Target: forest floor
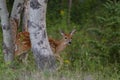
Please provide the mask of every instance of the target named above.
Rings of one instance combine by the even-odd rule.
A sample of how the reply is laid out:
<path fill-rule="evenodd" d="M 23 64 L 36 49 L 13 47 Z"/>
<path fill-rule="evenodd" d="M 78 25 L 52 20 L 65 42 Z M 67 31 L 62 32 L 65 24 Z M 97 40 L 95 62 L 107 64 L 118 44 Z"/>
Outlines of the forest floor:
<path fill-rule="evenodd" d="M 58 72 L 56 71 L 55 73 L 45 72 L 43 73 L 39 71 L 33 70 L 29 71 L 25 69 L 15 70 L 8 69 L 8 70 L 5 71 L 7 72 L 0 73 L 0 80 L 120 80 L 118 79 L 113 79 L 113 78 L 111 79 L 109 75 L 109 77 L 105 76 L 104 77 L 104 72 L 102 75 L 101 71 L 99 74 L 99 72 L 97 73 L 91 72 L 91 73 L 79 71 L 76 72 L 67 70 L 65 71 L 66 70 L 62 71 L 58 71 Z"/>

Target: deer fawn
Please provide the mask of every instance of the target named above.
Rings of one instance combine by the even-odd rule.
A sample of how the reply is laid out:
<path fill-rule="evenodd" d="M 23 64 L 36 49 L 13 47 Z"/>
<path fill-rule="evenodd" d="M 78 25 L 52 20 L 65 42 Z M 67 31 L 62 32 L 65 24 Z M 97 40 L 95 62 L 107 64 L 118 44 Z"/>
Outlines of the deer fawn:
<path fill-rule="evenodd" d="M 70 45 L 72 40 L 72 37 L 76 30 L 75 29 L 73 30 L 68 34 L 67 34 L 62 31 L 60 31 L 61 35 L 62 35 L 62 39 L 60 40 L 56 40 L 49 38 L 49 42 L 52 50 L 54 53 L 54 55 L 56 58 L 60 63 L 60 66 L 56 69 L 59 70 L 63 64 L 63 60 L 60 56 L 60 52 L 64 50 L 67 46 L 68 45 Z"/>
<path fill-rule="evenodd" d="M 76 30 L 75 29 L 73 30 L 68 34 L 64 33 L 65 32 L 61 31 L 60 32 L 62 36 L 62 39 L 61 40 L 57 40 L 50 38 L 49 39 L 50 46 L 54 54 L 54 55 L 56 58 L 60 63 L 60 65 L 58 69 L 56 70 L 60 69 L 61 65 L 62 67 L 63 61 L 63 60 L 60 56 L 60 52 L 64 50 L 65 49 L 67 45 L 71 44 L 73 34 L 74 34 Z M 30 41 L 29 32 L 23 31 L 25 32 L 21 32 L 17 34 L 16 42 L 15 43 L 16 47 L 15 52 L 15 56 L 19 56 L 24 53 L 31 49 L 31 45 Z"/>

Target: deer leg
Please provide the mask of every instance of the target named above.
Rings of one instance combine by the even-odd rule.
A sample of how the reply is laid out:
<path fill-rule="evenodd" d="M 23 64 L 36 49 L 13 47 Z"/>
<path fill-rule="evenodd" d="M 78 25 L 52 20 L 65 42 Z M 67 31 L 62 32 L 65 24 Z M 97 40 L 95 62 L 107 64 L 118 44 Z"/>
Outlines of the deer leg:
<path fill-rule="evenodd" d="M 20 55 L 20 59 L 23 63 L 27 64 L 28 53 L 22 53 L 24 54 Z"/>
<path fill-rule="evenodd" d="M 58 55 L 55 55 L 56 58 L 60 63 L 59 67 L 56 69 L 58 70 L 62 67 L 63 63 L 63 59 Z"/>
<path fill-rule="evenodd" d="M 26 54 L 25 52 L 24 57 L 22 60 L 23 63 L 27 64 L 28 54 L 27 52 Z"/>

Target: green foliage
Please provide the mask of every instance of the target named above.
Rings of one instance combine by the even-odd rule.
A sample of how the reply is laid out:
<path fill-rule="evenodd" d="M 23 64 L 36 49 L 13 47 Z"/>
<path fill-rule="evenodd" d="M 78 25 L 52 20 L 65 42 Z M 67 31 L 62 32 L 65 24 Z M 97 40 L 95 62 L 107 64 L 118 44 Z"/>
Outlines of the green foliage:
<path fill-rule="evenodd" d="M 89 20 L 87 19 L 93 18 L 94 14 L 95 16 L 96 9 L 98 9 L 98 7 L 99 7 L 101 3 L 100 0 L 84 0 L 86 1 L 82 0 L 75 0 L 74 2 L 73 0 L 71 15 L 71 19 L 74 23 L 82 25 L 83 24 Z"/>
<path fill-rule="evenodd" d="M 6 0 L 8 11 L 11 12 L 13 5 L 14 0 Z"/>
<path fill-rule="evenodd" d="M 120 2 L 109 0 L 73 0 L 71 14 L 71 27 L 67 27 L 67 17 L 68 1 L 66 0 L 49 0 L 48 2 L 47 15 L 47 27 L 48 35 L 56 39 L 60 39 L 61 37 L 59 30 L 60 29 L 68 33 L 74 28 L 76 28 L 77 32 L 75 34 L 72 39 L 72 44 L 65 49 L 61 54 L 64 60 L 64 65 L 61 70 L 57 72 L 52 74 L 47 72 L 42 74 L 40 73 L 36 70 L 33 56 L 30 51 L 30 54 L 28 60 L 28 65 L 25 65 L 16 59 L 12 65 L 13 69 L 9 68 L 5 63 L 4 65 L 2 50 L 2 45 L 0 45 L 0 77 L 1 75 L 0 80 L 14 80 L 18 79 L 29 80 L 39 80 L 37 79 L 46 80 L 56 80 L 60 79 L 71 80 L 78 80 L 81 78 L 85 80 L 84 78 L 90 76 L 91 76 L 96 80 L 119 80 L 120 78 L 120 49 Z M 2 31 L 0 31 L 0 37 L 2 37 Z M 0 38 L 0 43 L 2 43 L 2 38 Z"/>
<path fill-rule="evenodd" d="M 120 56 L 119 58 L 120 54 L 120 26 L 119 28 L 120 24 L 120 2 L 113 2 L 109 0 L 103 5 L 105 8 L 105 10 L 104 15 L 100 16 L 98 16 L 99 25 L 101 26 L 99 30 L 100 31 L 102 35 L 101 34 L 100 41 L 98 42 L 102 42 L 101 44 L 102 46 L 101 47 L 105 49 L 101 50 L 106 52 L 103 52 L 107 54 L 106 57 L 108 57 L 110 62 L 115 63 L 115 62 L 120 63 Z M 105 47 L 102 47 L 103 46 Z"/>
<path fill-rule="evenodd" d="M 61 2 L 60 0 L 56 0 L 52 1 L 48 1 L 47 14 L 47 22 L 50 26 L 53 25 L 54 25 L 60 22 L 61 17 L 60 13 L 61 7 L 60 1 Z M 49 13 L 51 14 L 48 14 Z"/>

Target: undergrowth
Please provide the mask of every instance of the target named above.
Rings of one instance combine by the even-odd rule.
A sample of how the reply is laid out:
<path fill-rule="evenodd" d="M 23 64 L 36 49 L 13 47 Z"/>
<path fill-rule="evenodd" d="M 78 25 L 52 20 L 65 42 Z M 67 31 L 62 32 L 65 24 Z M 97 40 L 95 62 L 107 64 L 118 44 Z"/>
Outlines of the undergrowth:
<path fill-rule="evenodd" d="M 94 7 L 92 3 L 92 0 L 86 0 L 83 5 L 79 6 L 77 5 L 73 5 L 72 15 L 71 17 L 73 21 L 71 21 L 71 23 L 69 27 L 67 25 L 67 14 L 65 9 L 60 10 L 62 13 L 57 12 L 58 17 L 54 11 L 54 15 L 51 11 L 51 9 L 49 9 L 47 16 L 47 28 L 48 36 L 56 39 L 60 39 L 61 37 L 59 31 L 60 29 L 68 33 L 73 29 L 75 28 L 77 30 L 75 34 L 72 39 L 72 44 L 65 49 L 62 53 L 61 56 L 62 56 L 64 60 L 64 64 L 60 70 L 53 73 L 47 72 L 42 73 L 36 69 L 36 66 L 34 62 L 34 58 L 32 53 L 30 50 L 28 60 L 28 65 L 26 65 L 17 60 L 17 57 L 15 60 L 8 68 L 8 65 L 4 63 L 4 59 L 2 51 L 2 30 L 0 30 L 0 44 L 1 42 L 0 49 L 0 80 L 120 80 L 120 26 L 120 5 L 119 7 L 120 2 L 113 3 L 113 2 L 109 0 L 103 3 L 105 4 L 101 5 L 100 5 L 95 8 Z M 101 2 L 96 3 L 98 1 L 94 0 L 94 5 L 99 5 L 97 4 Z M 80 11 L 76 11 L 75 7 Z M 51 13 L 53 15 L 50 15 L 50 11 Z M 52 20 L 50 18 L 54 17 Z M 54 3 L 55 2 L 51 3 L 54 4 Z M 89 5 L 89 6 L 86 5 L 90 4 Z M 80 19 L 80 20 L 77 19 L 81 18 Z M 78 17 L 75 16 L 77 15 Z"/>
<path fill-rule="evenodd" d="M 31 51 L 29 52 L 28 65 L 26 65 L 17 60 L 17 57 L 15 60 L 11 66 L 12 67 L 8 67 L 8 65 L 4 63 L 2 49 L 2 45 L 0 45 L 0 80 L 90 80 L 88 79 L 95 80 L 119 80 L 120 78 L 119 64 L 111 64 L 107 63 L 103 65 L 104 64 L 101 64 L 100 58 L 99 56 L 95 57 L 89 53 L 89 47 L 87 41 L 88 41 L 87 34 L 85 34 L 85 30 L 79 30 L 79 28 L 73 38 L 72 43 L 70 46 L 68 46 L 66 50 L 62 52 L 62 56 L 64 60 L 64 64 L 61 70 L 57 71 L 53 73 L 45 72 L 43 73 L 37 70 L 35 65 L 33 56 Z M 52 37 L 57 39 L 59 35 L 59 39 L 61 34 L 57 33 L 59 31 L 58 28 L 59 27 L 66 32 L 68 32 L 72 29 L 65 29 L 64 27 L 62 28 L 60 26 L 64 25 L 62 24 L 60 24 L 55 27 L 50 29 L 48 27 L 48 35 L 52 35 Z M 1 38 L 0 39 L 0 43 L 2 43 L 2 33 L 0 33 Z M 76 26 L 76 30 L 79 27 L 81 26 Z M 53 35 L 54 33 L 55 32 L 56 35 Z"/>

